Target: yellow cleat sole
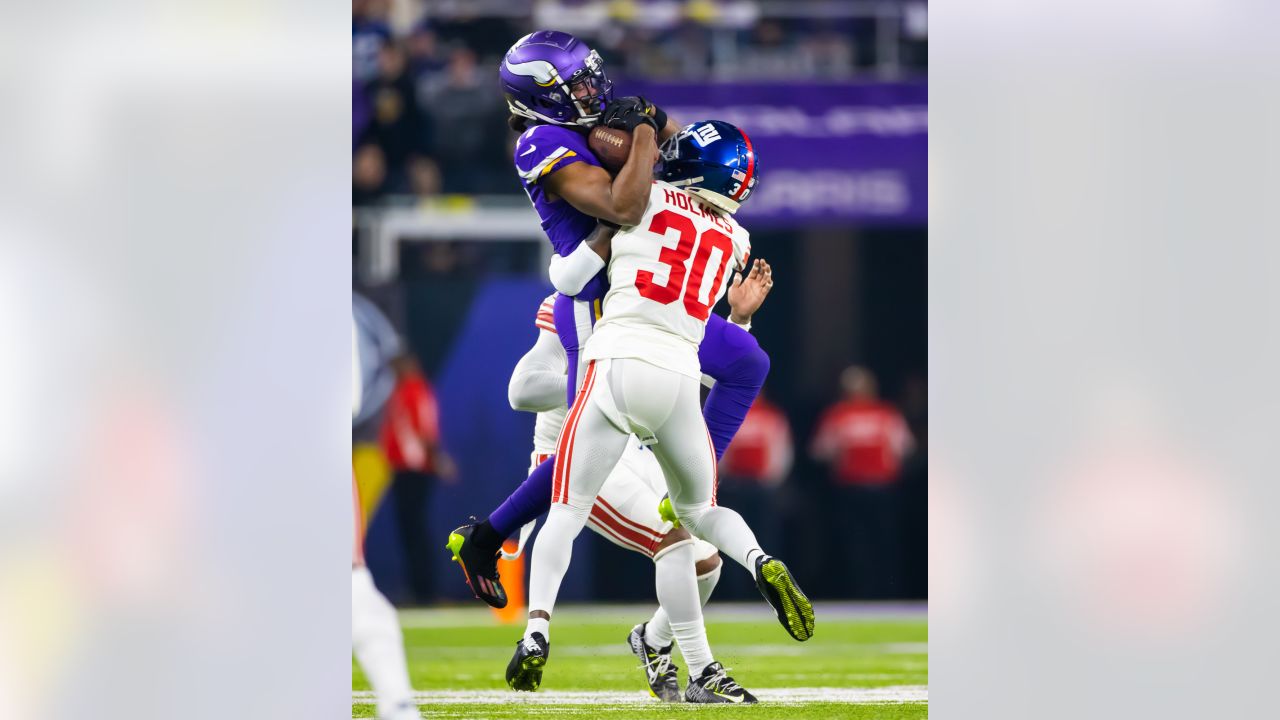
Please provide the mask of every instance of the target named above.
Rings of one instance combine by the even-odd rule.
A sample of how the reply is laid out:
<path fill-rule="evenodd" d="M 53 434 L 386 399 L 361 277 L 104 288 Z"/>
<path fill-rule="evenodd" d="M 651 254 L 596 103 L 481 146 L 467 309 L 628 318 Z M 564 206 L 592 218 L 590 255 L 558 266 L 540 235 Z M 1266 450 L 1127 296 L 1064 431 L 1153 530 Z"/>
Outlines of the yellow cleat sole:
<path fill-rule="evenodd" d="M 783 562 L 771 558 L 761 565 L 759 572 L 765 583 L 775 590 L 781 602 L 783 619 L 788 630 L 796 640 L 805 641 L 812 637 L 815 624 L 815 617 L 811 602 L 797 586 Z"/>

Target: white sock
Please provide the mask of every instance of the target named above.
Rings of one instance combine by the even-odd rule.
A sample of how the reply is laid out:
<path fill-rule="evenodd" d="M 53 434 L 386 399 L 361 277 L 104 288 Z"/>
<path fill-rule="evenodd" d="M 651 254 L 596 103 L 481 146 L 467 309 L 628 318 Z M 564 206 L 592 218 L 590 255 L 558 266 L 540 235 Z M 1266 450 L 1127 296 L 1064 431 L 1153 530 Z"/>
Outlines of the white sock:
<path fill-rule="evenodd" d="M 709 542 L 748 570 L 754 577 L 755 571 L 751 558 L 753 552 L 761 552 L 759 544 L 749 526 L 737 512 L 727 507 L 712 506 L 695 513 L 684 512 L 680 507 L 675 508 L 685 528 L 697 536 Z"/>
<path fill-rule="evenodd" d="M 533 633 L 537 632 L 542 634 L 545 640 L 549 641 L 549 619 L 541 618 L 529 618 L 524 636 L 527 639 L 531 637 Z"/>
<path fill-rule="evenodd" d="M 367 568 L 361 566 L 352 569 L 352 649 L 376 695 L 379 717 L 391 717 L 395 711 L 406 703 L 413 703 L 413 697 L 406 665 L 402 636 L 395 609 L 377 589 Z"/>
<path fill-rule="evenodd" d="M 694 569 L 693 544 L 687 543 L 665 551 L 655 563 L 655 583 L 659 602 L 669 615 L 671 631 L 690 670 L 696 678 L 703 668 L 713 660 L 705 631 Z"/>
<path fill-rule="evenodd" d="M 673 637 L 671 630 L 669 615 L 660 605 L 646 625 L 644 641 L 651 647 L 663 648 L 672 643 Z M 701 606 L 705 607 L 720 577 L 722 564 L 717 564 L 712 570 L 697 577 L 698 592 Z"/>
<path fill-rule="evenodd" d="M 571 559 L 573 542 L 584 526 L 589 509 L 577 509 L 565 504 L 556 503 L 552 507 L 535 543 L 531 564 L 529 588 L 529 611 L 542 610 L 551 616 L 563 577 L 567 570 Z M 531 619 L 525 636 L 536 630 L 543 633 L 549 641 L 549 621 Z M 535 622 L 539 623 L 538 628 L 533 627 Z"/>
<path fill-rule="evenodd" d="M 686 623 L 671 622 L 672 629 L 686 664 L 690 677 L 696 678 L 700 677 L 704 669 L 713 661 L 706 635 L 705 627 L 700 617 L 699 621 Z"/>

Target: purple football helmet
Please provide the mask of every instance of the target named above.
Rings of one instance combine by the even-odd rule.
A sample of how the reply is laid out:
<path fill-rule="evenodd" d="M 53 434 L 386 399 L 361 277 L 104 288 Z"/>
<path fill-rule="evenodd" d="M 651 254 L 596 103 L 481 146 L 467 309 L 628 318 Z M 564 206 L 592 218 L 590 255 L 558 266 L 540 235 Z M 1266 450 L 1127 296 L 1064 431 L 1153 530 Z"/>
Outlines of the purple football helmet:
<path fill-rule="evenodd" d="M 603 63 L 598 53 L 570 34 L 556 31 L 538 31 L 521 38 L 509 50 L 502 61 L 499 72 L 501 86 L 511 112 L 516 115 L 538 121 L 561 125 L 594 126 L 612 96 L 612 87 L 603 70 Z"/>

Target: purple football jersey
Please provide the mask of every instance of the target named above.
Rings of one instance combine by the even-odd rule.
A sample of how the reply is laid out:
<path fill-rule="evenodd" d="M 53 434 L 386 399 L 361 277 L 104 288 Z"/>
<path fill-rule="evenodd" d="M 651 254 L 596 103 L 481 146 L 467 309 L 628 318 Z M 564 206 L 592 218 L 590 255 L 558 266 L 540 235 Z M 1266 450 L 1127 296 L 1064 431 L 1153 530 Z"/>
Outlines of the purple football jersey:
<path fill-rule="evenodd" d="M 558 255 L 567 256 L 596 228 L 596 219 L 581 212 L 562 199 L 548 202 L 541 184 L 542 180 L 562 168 L 577 162 L 584 162 L 598 167 L 599 163 L 588 147 L 585 134 L 570 128 L 552 125 L 535 125 L 524 132 L 517 141 L 514 154 L 515 165 L 523 186 L 540 218 L 542 227 Z"/>

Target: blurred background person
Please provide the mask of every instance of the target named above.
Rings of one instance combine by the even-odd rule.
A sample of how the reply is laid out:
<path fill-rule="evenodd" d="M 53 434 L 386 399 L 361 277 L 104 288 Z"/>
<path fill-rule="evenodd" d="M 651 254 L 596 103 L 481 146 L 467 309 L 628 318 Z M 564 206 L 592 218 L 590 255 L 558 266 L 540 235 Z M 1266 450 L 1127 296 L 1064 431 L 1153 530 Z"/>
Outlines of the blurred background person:
<path fill-rule="evenodd" d="M 387 402 L 381 427 L 380 444 L 392 473 L 390 497 L 396 510 L 408 581 L 407 602 L 424 603 L 435 600 L 434 577 L 439 544 L 431 526 L 429 509 L 432 492 L 438 480 L 453 483 L 455 476 L 452 462 L 440 444 L 439 413 L 436 397 L 416 358 L 409 353 L 393 359 L 392 366 L 396 375 L 396 386 Z"/>
<path fill-rule="evenodd" d="M 729 447 L 720 461 L 716 503 L 737 510 L 752 528 L 762 547 L 781 547 L 781 518 L 778 507 L 779 489 L 788 478 L 794 461 L 794 446 L 789 422 L 784 412 L 767 398 L 766 391 L 762 389 Z M 750 577 L 740 573 L 733 573 L 721 580 L 725 589 L 721 591 L 723 597 L 752 598 L 755 587 Z"/>
<path fill-rule="evenodd" d="M 883 599 L 897 597 L 903 583 L 901 546 L 899 534 L 900 516 L 898 484 L 904 459 L 914 446 L 914 439 L 902 414 L 896 407 L 879 399 L 876 377 L 866 367 L 852 366 L 841 373 L 840 384 L 844 397 L 826 410 L 819 421 L 810 451 L 814 459 L 829 466 L 830 479 L 835 491 L 835 515 L 829 525 L 834 532 L 831 548 L 846 548 L 852 560 L 852 573 L 844 590 L 858 598 Z"/>

